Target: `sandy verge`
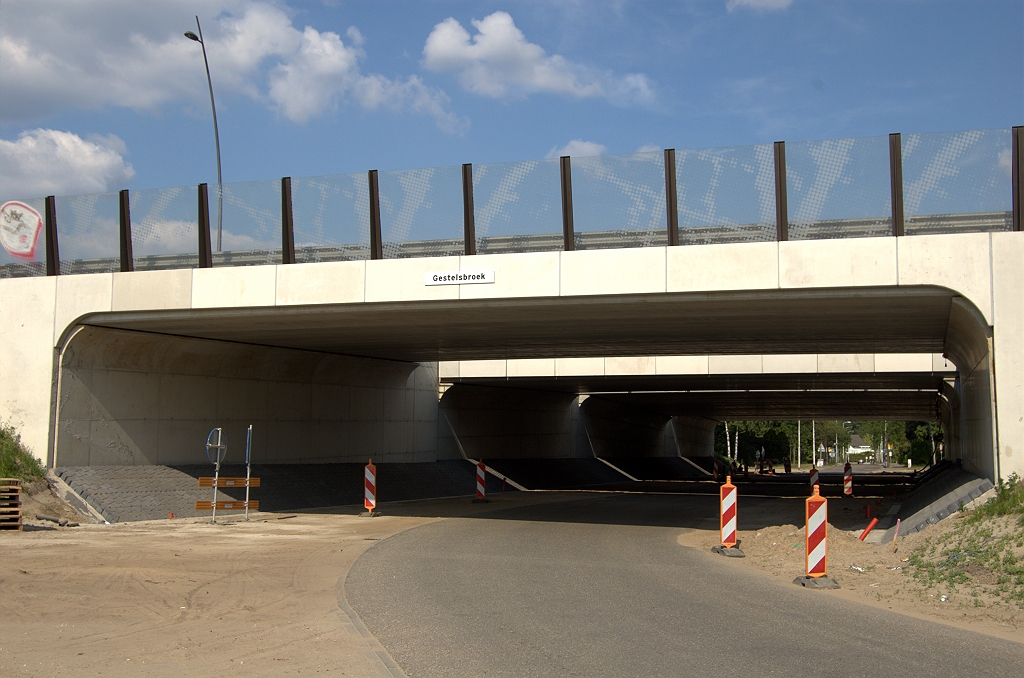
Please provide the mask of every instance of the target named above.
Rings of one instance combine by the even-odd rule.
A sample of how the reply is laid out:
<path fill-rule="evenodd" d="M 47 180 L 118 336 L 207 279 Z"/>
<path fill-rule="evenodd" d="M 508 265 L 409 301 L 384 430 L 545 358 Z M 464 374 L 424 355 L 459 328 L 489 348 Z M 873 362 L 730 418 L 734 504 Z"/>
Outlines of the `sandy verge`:
<path fill-rule="evenodd" d="M 286 676 L 316 673 L 341 676 L 402 676 L 400 669 L 349 608 L 343 594 L 343 581 L 353 563 L 379 540 L 444 517 L 467 516 L 509 506 L 502 498 L 488 504 L 472 504 L 466 497 L 384 505 L 381 517 L 360 518 L 356 507 L 281 514 L 256 513 L 245 523 L 237 513 L 218 518 L 218 525 L 210 525 L 208 517 L 60 528 L 46 522 L 22 532 L 0 532 L 0 673 L 5 677 L 81 675 L 126 676 Z M 554 493 L 516 497 L 516 505 L 565 500 Z"/>
<path fill-rule="evenodd" d="M 279 676 L 318 672 L 330 675 L 370 676 L 393 675 L 386 669 L 386 653 L 339 604 L 340 585 L 351 564 L 377 540 L 434 519 L 427 517 L 381 517 L 369 519 L 348 515 L 261 515 L 247 524 L 234 517 L 217 526 L 201 519 L 82 526 L 77 528 L 0 533 L 0 665 L 5 676 L 103 675 L 108 676 L 215 676 L 243 671 L 246 676 Z"/>
<path fill-rule="evenodd" d="M 842 589 L 814 592 L 821 595 L 831 595 L 904 614 L 1018 642 L 1024 643 L 1024 608 L 983 597 L 984 606 L 979 608 L 966 590 L 952 591 L 942 584 L 928 588 L 914 579 L 907 558 L 924 540 L 954 529 L 959 516 L 952 517 L 920 532 L 898 538 L 895 552 L 893 543 L 871 544 L 859 541 L 859 530 L 849 529 L 852 524 L 865 521 L 848 513 L 836 516 L 839 527 L 829 520 L 828 574 L 840 583 Z M 739 567 L 753 568 L 771 575 L 786 583 L 805 573 L 804 525 L 782 524 L 755 530 L 738 530 L 737 535 L 745 557 L 727 559 Z M 679 534 L 678 543 L 708 552 L 709 557 L 724 559 L 710 552 L 711 547 L 719 544 L 719 532 L 714 529 L 697 529 Z M 838 509 L 842 502 L 829 502 Z"/>

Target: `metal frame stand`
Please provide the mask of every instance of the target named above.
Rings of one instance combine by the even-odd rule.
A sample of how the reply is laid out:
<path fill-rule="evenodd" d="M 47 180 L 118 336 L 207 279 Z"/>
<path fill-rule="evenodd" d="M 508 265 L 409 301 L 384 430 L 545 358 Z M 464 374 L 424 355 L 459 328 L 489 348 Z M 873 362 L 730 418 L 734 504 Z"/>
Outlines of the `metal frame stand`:
<path fill-rule="evenodd" d="M 211 524 L 216 524 L 217 490 L 218 492 L 219 471 L 220 465 L 226 454 L 227 447 L 223 440 L 223 433 L 222 428 L 218 427 L 211 430 L 208 436 L 206 447 L 207 456 L 210 461 L 215 464 L 215 474 L 213 484 L 213 495 Z M 216 434 L 216 442 L 213 441 Z M 215 451 L 212 456 L 211 451 Z"/>

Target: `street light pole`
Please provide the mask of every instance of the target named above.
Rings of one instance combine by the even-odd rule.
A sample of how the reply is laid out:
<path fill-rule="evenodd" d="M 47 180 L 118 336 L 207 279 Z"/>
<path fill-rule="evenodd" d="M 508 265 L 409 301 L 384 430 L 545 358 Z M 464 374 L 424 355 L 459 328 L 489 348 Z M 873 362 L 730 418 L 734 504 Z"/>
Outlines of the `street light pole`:
<path fill-rule="evenodd" d="M 216 151 L 218 187 L 218 210 L 216 251 L 220 252 L 222 248 L 222 224 L 223 200 L 221 158 L 217 118 L 209 66 L 198 15 L 196 17 L 198 35 L 189 31 L 185 32 L 185 37 L 200 43 L 203 53 L 211 102 Z"/>

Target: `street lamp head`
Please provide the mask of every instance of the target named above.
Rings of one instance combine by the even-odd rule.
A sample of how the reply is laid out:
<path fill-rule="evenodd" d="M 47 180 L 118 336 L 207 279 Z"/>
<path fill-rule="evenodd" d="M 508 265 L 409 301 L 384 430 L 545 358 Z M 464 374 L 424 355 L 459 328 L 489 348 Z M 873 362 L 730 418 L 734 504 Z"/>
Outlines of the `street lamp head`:
<path fill-rule="evenodd" d="M 185 31 L 184 36 L 193 41 L 202 42 L 200 38 L 195 33 L 190 31 Z"/>

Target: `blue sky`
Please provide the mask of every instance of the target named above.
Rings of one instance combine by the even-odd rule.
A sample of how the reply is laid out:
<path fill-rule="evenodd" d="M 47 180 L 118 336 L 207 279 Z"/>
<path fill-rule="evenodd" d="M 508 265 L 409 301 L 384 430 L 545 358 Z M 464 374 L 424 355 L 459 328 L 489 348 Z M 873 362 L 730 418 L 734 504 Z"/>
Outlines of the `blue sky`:
<path fill-rule="evenodd" d="M 0 7 L 0 199 L 216 182 L 212 127 L 200 46 L 183 37 L 201 15 L 218 105 L 225 182 L 537 158 L 552 154 L 627 153 L 643 148 L 689 148 L 949 130 L 1001 128 L 1024 123 L 1024 2 L 993 0 L 712 0 L 668 2 L 395 1 L 103 0 L 5 0 Z"/>

